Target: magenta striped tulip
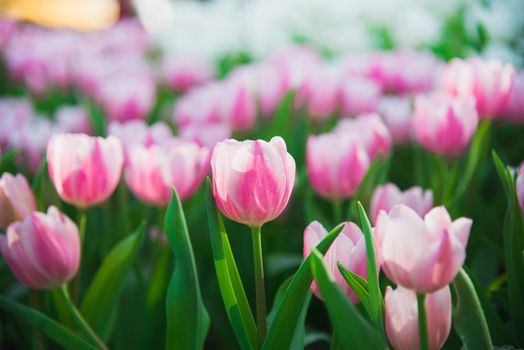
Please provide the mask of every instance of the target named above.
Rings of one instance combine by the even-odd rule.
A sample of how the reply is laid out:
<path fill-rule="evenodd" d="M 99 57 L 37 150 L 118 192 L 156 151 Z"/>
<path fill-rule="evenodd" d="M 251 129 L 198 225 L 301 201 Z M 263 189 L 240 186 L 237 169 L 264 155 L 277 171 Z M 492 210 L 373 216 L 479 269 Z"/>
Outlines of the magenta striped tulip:
<path fill-rule="evenodd" d="M 7 228 L 12 222 L 21 220 L 28 215 L 37 210 L 37 206 L 36 201 L 31 189 L 24 176 L 20 174 L 14 176 L 8 173 L 4 173 L 0 179 L 0 228 L 3 229 Z"/>

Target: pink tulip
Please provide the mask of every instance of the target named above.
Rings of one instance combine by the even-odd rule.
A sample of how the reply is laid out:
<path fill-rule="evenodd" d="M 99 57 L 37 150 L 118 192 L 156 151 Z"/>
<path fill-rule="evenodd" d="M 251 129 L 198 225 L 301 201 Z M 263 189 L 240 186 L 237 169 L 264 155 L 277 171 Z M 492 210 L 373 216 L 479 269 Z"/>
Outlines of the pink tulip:
<path fill-rule="evenodd" d="M 357 115 L 363 113 L 371 113 L 376 111 L 382 92 L 381 86 L 373 80 L 361 77 L 352 77 L 344 81 L 341 87 L 341 107 L 343 116 Z"/>
<path fill-rule="evenodd" d="M 177 191 L 179 197 L 183 200 L 188 198 L 193 194 L 209 171 L 209 150 L 191 142 L 173 139 L 162 145 L 153 145 L 149 147 L 138 144 L 130 145 L 128 149 L 128 157 L 125 169 L 125 180 L 132 192 L 141 200 L 159 206 L 166 206 L 171 199 L 173 186 Z"/>
<path fill-rule="evenodd" d="M 257 85 L 257 91 L 261 112 L 264 117 L 271 117 L 275 112 L 277 108 L 286 94 L 290 89 L 290 74 L 283 69 L 275 65 L 261 63 L 255 66 L 255 70 L 254 74 Z"/>
<path fill-rule="evenodd" d="M 80 259 L 80 244 L 78 228 L 68 217 L 58 211 L 58 209 L 52 206 L 48 210 L 47 214 L 35 212 L 28 216 L 22 221 L 15 222 L 8 227 L 6 236 L 0 236 L 0 251 L 16 277 L 20 282 L 29 288 L 45 290 L 57 288 L 72 279 L 78 271 Z"/>
<path fill-rule="evenodd" d="M 222 84 L 217 82 L 213 82 L 192 89 L 178 100 L 175 105 L 173 116 L 173 121 L 180 127 L 184 127 L 189 124 L 198 123 L 205 123 L 228 122 L 223 118 L 223 114 L 221 110 L 221 99 L 224 93 Z"/>
<path fill-rule="evenodd" d="M 168 86 L 175 91 L 186 91 L 197 85 L 199 85 L 211 79 L 214 75 L 214 70 L 211 64 L 206 63 L 206 62 L 193 57 L 169 56 L 164 58 L 162 68 L 163 72 L 162 75 L 164 76 Z"/>
<path fill-rule="evenodd" d="M 334 241 L 324 257 L 324 261 L 327 267 L 339 285 L 344 291 L 350 300 L 355 304 L 360 302 L 357 296 L 352 290 L 341 274 L 337 266 L 338 261 L 347 269 L 365 279 L 367 278 L 366 249 L 364 235 L 358 226 L 351 222 L 345 222 L 344 229 Z M 306 258 L 309 254 L 328 233 L 322 225 L 315 220 L 307 226 L 304 232 L 304 258 Z M 313 282 L 310 288 L 318 298 L 323 299 L 320 293 L 317 283 Z"/>
<path fill-rule="evenodd" d="M 4 173 L 0 179 L 0 228 L 4 229 L 8 227 L 12 222 L 21 220 L 33 212 L 37 210 L 36 200 L 35 199 L 31 189 L 24 176 L 20 174 L 14 176 L 8 173 Z"/>
<path fill-rule="evenodd" d="M 144 120 L 131 120 L 123 123 L 115 122 L 111 122 L 108 127 L 108 134 L 117 137 L 121 142 L 127 157 L 127 149 L 130 145 L 135 144 L 142 145 L 148 147 L 157 144 L 162 144 L 168 141 L 172 138 L 172 132 L 168 125 L 163 122 L 157 122 L 152 125 L 148 125 Z"/>
<path fill-rule="evenodd" d="M 412 124 L 412 113 L 411 102 L 408 97 L 398 96 L 383 96 L 379 103 L 378 112 L 388 129 L 389 129 L 392 139 L 395 144 L 400 144 L 409 140 L 411 136 Z"/>
<path fill-rule="evenodd" d="M 506 119 L 510 122 L 516 123 L 521 125 L 524 124 L 524 71 L 520 71 L 515 77 L 515 80 L 511 90 L 511 92 L 506 105 L 502 114 Z"/>
<path fill-rule="evenodd" d="M 251 76 L 247 72 L 241 71 L 237 71 L 223 82 L 220 102 L 221 112 L 223 119 L 229 122 L 233 130 L 238 131 L 242 131 L 251 130 L 255 125 L 257 114 L 257 108 L 254 87 L 254 82 Z"/>
<path fill-rule="evenodd" d="M 519 168 L 518 175 L 516 182 L 516 188 L 518 200 L 521 208 L 524 214 L 524 161 L 520 166 Z"/>
<path fill-rule="evenodd" d="M 331 199 L 343 199 L 351 196 L 355 193 L 368 169 L 370 161 L 364 147 L 356 140 L 348 135 L 344 135 L 340 133 L 328 133 L 317 136 L 311 135 L 308 139 L 306 151 L 308 176 L 313 189 L 322 196 Z"/>
<path fill-rule="evenodd" d="M 390 132 L 389 131 L 378 114 L 365 114 L 353 119 L 344 119 L 339 122 L 335 129 L 336 132 L 342 135 L 346 135 L 357 140 L 365 147 L 370 159 L 374 159 L 379 154 L 384 157 L 388 155 L 390 151 L 392 141 Z"/>
<path fill-rule="evenodd" d="M 54 126 L 50 120 L 43 117 L 39 117 L 33 116 L 30 121 L 22 125 L 17 129 L 12 130 L 11 139 L 11 146 L 19 150 L 18 162 L 24 167 L 33 173 L 37 171 L 41 164 L 46 146 L 53 133 L 53 128 Z"/>
<path fill-rule="evenodd" d="M 103 202 L 110 197 L 118 184 L 121 174 L 123 162 L 123 155 L 122 146 L 119 140 L 112 136 L 105 138 L 93 137 L 83 134 L 57 134 L 52 137 L 47 146 L 47 158 L 50 177 L 60 197 L 65 201 L 79 207 L 84 208 Z"/>
<path fill-rule="evenodd" d="M 25 98 L 0 98 L 0 149 L 4 149 L 12 143 L 13 133 L 29 123 L 33 116 L 34 112 L 30 100 Z"/>
<path fill-rule="evenodd" d="M 394 290 L 388 285 L 385 295 L 385 324 L 386 332 L 389 342 L 395 350 L 418 350 L 420 346 L 418 322 L 418 311 L 416 293 L 400 286 Z M 428 333 L 429 350 L 437 350 L 442 347 L 450 334 L 452 318 L 452 312 L 451 295 L 449 285 L 444 287 L 432 293 L 426 295 L 425 304 Z"/>
<path fill-rule="evenodd" d="M 489 60 L 484 60 L 474 57 L 466 60 L 456 59 L 451 61 L 445 69 L 442 75 L 442 85 L 445 91 L 454 96 L 473 96 L 476 101 L 476 105 L 480 118 L 492 118 L 500 114 L 504 109 L 510 95 L 515 73 L 514 68 L 508 64 L 505 65 L 501 62 L 495 59 Z"/>
<path fill-rule="evenodd" d="M 371 204 L 371 211 L 372 221 L 376 223 L 379 213 L 383 210 L 388 213 L 395 205 L 402 204 L 414 210 L 419 216 L 423 216 L 433 208 L 433 194 L 431 190 L 424 191 L 421 187 L 412 187 L 402 192 L 394 183 L 388 183 L 384 185 L 377 187 L 372 197 Z"/>
<path fill-rule="evenodd" d="M 185 126 L 179 129 L 179 136 L 183 139 L 195 142 L 201 146 L 209 147 L 209 149 L 213 149 L 216 144 L 217 143 L 231 137 L 231 130 L 230 126 L 224 123 L 193 123 Z"/>
<path fill-rule="evenodd" d="M 213 194 L 218 206 L 224 215 L 233 220 L 254 227 L 260 227 L 265 223 L 274 219 L 282 213 L 288 203 L 295 181 L 295 161 L 288 152 L 284 140 L 280 137 L 273 137 L 270 142 L 246 140 L 241 142 L 230 139 L 218 143 L 215 147 L 211 161 L 213 180 Z"/>
<path fill-rule="evenodd" d="M 451 157 L 456 156 L 463 152 L 467 147 L 476 130 L 478 122 L 478 116 L 473 98 L 463 97 L 450 97 L 443 94 L 436 93 L 434 94 L 416 96 L 413 121 L 414 133 L 419 143 L 427 149 L 432 152 Z"/>
<path fill-rule="evenodd" d="M 388 214 L 382 210 L 378 217 L 376 225 L 377 238 L 381 250 L 382 267 L 387 277 L 394 282 L 406 288 L 424 293 L 431 293 L 449 284 L 455 277 L 465 260 L 465 251 L 472 223 L 472 219 L 462 218 L 452 221 L 446 209 L 442 206 L 434 208 L 425 215 L 423 219 L 412 209 L 404 205 L 395 205 Z"/>
<path fill-rule="evenodd" d="M 98 98 L 104 109 L 107 115 L 112 120 L 121 122 L 136 119 L 146 119 L 154 104 L 156 97 L 156 90 L 155 83 L 151 77 L 143 75 L 135 75 L 130 76 L 107 79 L 101 87 Z"/>
<path fill-rule="evenodd" d="M 56 127 L 57 131 L 61 133 L 80 133 L 91 134 L 91 126 L 89 117 L 88 112 L 84 107 L 78 106 L 62 106 L 55 112 Z"/>
<path fill-rule="evenodd" d="M 340 99 L 340 80 L 338 75 L 334 71 L 323 65 L 318 64 L 311 66 L 306 66 L 303 79 L 298 86 L 297 92 L 295 98 L 295 104 L 297 108 L 301 108 L 305 106 L 309 117 L 316 119 L 325 119 L 331 116 L 339 109 Z"/>

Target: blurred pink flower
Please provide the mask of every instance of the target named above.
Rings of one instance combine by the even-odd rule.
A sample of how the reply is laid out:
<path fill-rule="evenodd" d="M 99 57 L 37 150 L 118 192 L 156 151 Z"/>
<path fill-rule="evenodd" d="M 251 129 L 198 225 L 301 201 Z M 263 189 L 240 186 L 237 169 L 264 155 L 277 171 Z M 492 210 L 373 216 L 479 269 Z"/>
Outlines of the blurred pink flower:
<path fill-rule="evenodd" d="M 162 74 L 168 86 L 172 89 L 179 92 L 184 92 L 194 87 L 212 79 L 214 75 L 214 69 L 212 65 L 195 57 L 169 55 L 164 57 L 162 63 Z"/>
<path fill-rule="evenodd" d="M 183 139 L 195 142 L 201 146 L 207 147 L 212 150 L 217 143 L 231 137 L 231 127 L 224 123 L 193 123 L 185 126 L 179 130 L 179 136 Z"/>
<path fill-rule="evenodd" d="M 131 120 L 122 123 L 118 122 L 111 122 L 108 127 L 108 135 L 112 135 L 118 138 L 122 144 L 125 152 L 127 155 L 127 148 L 134 144 L 142 145 L 148 147 L 158 144 L 162 144 L 170 140 L 173 136 L 171 130 L 168 125 L 163 122 L 157 122 L 152 125 L 148 125 L 144 120 Z"/>
<path fill-rule="evenodd" d="M 247 131 L 252 129 L 256 123 L 257 113 L 257 108 L 255 90 L 255 82 L 253 78 L 248 72 L 237 69 L 222 83 L 220 103 L 220 112 L 224 120 L 229 122 L 233 130 L 238 131 Z"/>
<path fill-rule="evenodd" d="M 518 201 L 520 205 L 522 211 L 524 214 L 524 161 L 520 166 L 518 172 L 518 174 L 516 182 L 516 188 Z"/>
<path fill-rule="evenodd" d="M 55 130 L 59 133 L 80 133 L 91 134 L 91 125 L 88 112 L 84 107 L 80 106 L 64 105 L 57 110 L 55 114 L 55 119 L 56 123 Z"/>
<path fill-rule="evenodd" d="M 37 210 L 36 200 L 28 183 L 24 176 L 20 174 L 14 176 L 8 173 L 3 173 L 0 179 L 0 228 L 3 229 L 7 228 L 12 222 L 22 220 L 33 212 Z"/>
<path fill-rule="evenodd" d="M 378 112 L 389 130 L 393 141 L 396 144 L 400 144 L 409 140 L 411 136 L 412 124 L 412 111 L 410 98 L 403 96 L 395 96 L 383 96 L 380 101 L 378 107 Z"/>
<path fill-rule="evenodd" d="M 381 86 L 373 80 L 361 77 L 354 77 L 345 79 L 341 86 L 341 110 L 343 116 L 357 115 L 363 113 L 369 113 L 376 112 L 382 93 Z"/>
<path fill-rule="evenodd" d="M 511 90 L 507 103 L 504 109 L 501 113 L 502 117 L 511 122 L 519 124 L 524 124 L 524 71 L 520 71 L 515 77 L 514 83 Z"/>

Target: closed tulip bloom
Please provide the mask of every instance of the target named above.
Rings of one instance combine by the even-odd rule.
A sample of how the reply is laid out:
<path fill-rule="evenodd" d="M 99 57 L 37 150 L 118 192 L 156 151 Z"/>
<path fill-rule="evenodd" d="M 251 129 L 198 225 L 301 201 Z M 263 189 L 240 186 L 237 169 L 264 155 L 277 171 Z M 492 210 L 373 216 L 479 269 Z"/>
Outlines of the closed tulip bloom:
<path fill-rule="evenodd" d="M 467 218 L 462 218 L 452 221 L 446 209 L 442 206 L 434 208 L 425 215 L 423 219 L 412 209 L 404 205 L 395 205 L 388 214 L 384 211 L 380 212 L 376 225 L 377 239 L 379 243 L 382 261 L 381 265 L 387 277 L 392 281 L 406 288 L 423 293 L 431 293 L 449 284 L 455 277 L 465 260 L 465 250 L 470 232 L 472 220 Z"/>
<path fill-rule="evenodd" d="M 383 96 L 378 107 L 378 112 L 390 132 L 392 139 L 395 144 L 400 144 L 409 140 L 411 136 L 412 126 L 412 110 L 410 98 L 403 96 L 390 96 Z"/>
<path fill-rule="evenodd" d="M 388 129 L 378 114 L 374 113 L 370 114 L 363 114 L 353 119 L 344 119 L 339 122 L 335 129 L 336 132 L 358 140 L 364 147 L 369 156 L 370 159 L 374 159 L 379 154 L 384 157 L 388 155 L 390 151 L 392 142 L 391 135 Z"/>
<path fill-rule="evenodd" d="M 279 216 L 285 208 L 289 200 L 295 181 L 295 161 L 288 152 L 284 140 L 280 137 L 273 137 L 269 142 L 258 140 L 239 141 L 230 139 L 218 143 L 215 147 L 211 161 L 213 180 L 213 192 L 217 205 L 225 216 L 233 220 L 254 227 L 259 227 Z"/>
<path fill-rule="evenodd" d="M 199 147 L 196 143 L 174 139 L 162 145 L 153 145 L 149 147 L 137 144 L 129 145 L 128 156 L 125 168 L 125 180 L 132 192 L 140 199 L 148 203 L 159 206 L 164 206 L 168 204 L 172 195 L 173 186 L 182 200 L 189 198 L 198 187 L 209 171 L 209 161 L 210 151 L 204 147 Z"/>
<path fill-rule="evenodd" d="M 363 113 L 369 113 L 376 112 L 382 93 L 382 89 L 380 85 L 373 80 L 361 77 L 350 77 L 341 85 L 341 105 L 342 115 L 345 116 L 357 115 Z"/>
<path fill-rule="evenodd" d="M 28 215 L 37 210 L 36 200 L 24 176 L 20 174 L 14 175 L 5 172 L 0 179 L 0 228 L 3 229 L 7 228 L 12 222 L 21 220 Z"/>
<path fill-rule="evenodd" d="M 57 134 L 52 137 L 47 146 L 47 158 L 50 177 L 60 197 L 65 201 L 78 207 L 85 208 L 102 202 L 109 198 L 117 186 L 120 179 L 124 157 L 121 143 L 116 137 L 110 136 L 106 138 L 93 137 L 83 134 Z"/>
<path fill-rule="evenodd" d="M 420 216 L 424 215 L 432 209 L 433 205 L 433 192 L 430 190 L 424 190 L 419 187 L 412 187 L 402 192 L 394 183 L 387 183 L 387 184 L 377 187 L 372 197 L 371 204 L 371 211 L 372 221 L 376 223 L 379 213 L 383 210 L 388 213 L 396 204 L 403 204 L 412 209 Z"/>
<path fill-rule="evenodd" d="M 354 305 L 360 302 L 357 296 L 352 290 L 341 274 L 337 266 L 338 261 L 347 269 L 365 279 L 367 278 L 366 249 L 364 235 L 358 226 L 351 222 L 346 222 L 342 231 L 334 241 L 324 257 L 324 261 L 328 269 L 335 278 L 336 281 Z M 304 247 L 303 249 L 305 259 L 310 253 L 328 233 L 322 225 L 315 220 L 307 226 L 304 232 Z M 317 283 L 313 282 L 310 288 L 318 298 L 323 299 L 320 293 Z"/>
<path fill-rule="evenodd" d="M 317 136 L 309 136 L 306 151 L 307 165 L 307 169 L 309 180 L 314 190 L 323 197 L 336 200 L 347 198 L 351 196 L 355 193 L 368 169 L 370 162 L 369 157 L 364 148 L 358 141 L 348 136 L 337 133 L 328 133 Z"/>
<path fill-rule="evenodd" d="M 0 236 L 0 251 L 17 279 L 28 288 L 44 290 L 57 288 L 72 279 L 78 271 L 80 256 L 80 248 L 79 231 L 73 221 L 52 206 L 47 213 L 34 212 L 23 220 L 12 224 L 8 227 L 7 234 Z"/>
<path fill-rule="evenodd" d="M 389 342 L 395 350 L 418 350 L 420 347 L 418 323 L 418 311 L 416 293 L 400 286 L 394 290 L 388 285 L 385 295 L 385 324 L 386 332 Z M 427 321 L 429 350 L 435 350 L 440 349 L 447 339 L 450 333 L 452 320 L 452 312 L 451 295 L 449 285 L 444 287 L 432 293 L 427 294 L 425 300 L 425 305 Z"/>
<path fill-rule="evenodd" d="M 228 124 L 216 122 L 214 123 L 211 122 L 207 123 L 196 123 L 188 124 L 178 130 L 180 138 L 195 142 L 201 146 L 205 146 L 212 150 L 217 143 L 231 137 L 231 128 Z"/>
<path fill-rule="evenodd" d="M 518 175 L 516 182 L 516 188 L 518 200 L 521 208 L 524 214 L 524 161 L 520 166 L 519 168 Z"/>
<path fill-rule="evenodd" d="M 485 60 L 476 57 L 465 60 L 455 59 L 450 62 L 444 70 L 442 77 L 442 85 L 445 91 L 454 96 L 473 96 L 476 101 L 476 105 L 480 118 L 491 118 L 497 116 L 505 107 L 511 92 L 515 74 L 514 68 L 509 64 L 504 64 L 500 61 L 495 59 Z"/>
<path fill-rule="evenodd" d="M 516 75 L 507 104 L 502 113 L 503 117 L 510 122 L 516 123 L 521 125 L 524 124 L 524 71 L 521 71 Z"/>
<path fill-rule="evenodd" d="M 417 96 L 415 102 L 413 122 L 414 134 L 420 144 L 429 151 L 442 155 L 452 157 L 461 154 L 468 146 L 476 130 L 478 123 L 478 116 L 473 98 L 467 97 L 451 97 L 436 93 L 438 94 L 423 95 Z"/>
<path fill-rule="evenodd" d="M 83 106 L 63 105 L 56 111 L 55 116 L 56 123 L 55 128 L 57 132 L 66 133 L 80 133 L 91 134 L 91 126 L 88 112 Z"/>
<path fill-rule="evenodd" d="M 203 83 L 211 79 L 215 73 L 212 65 L 195 57 L 169 55 L 163 59 L 162 66 L 162 73 L 168 86 L 175 91 L 186 91 L 195 86 Z"/>
<path fill-rule="evenodd" d="M 248 72 L 238 71 L 226 80 L 222 88 L 222 96 L 220 100 L 221 112 L 224 119 L 229 122 L 233 130 L 240 131 L 244 131 L 252 129 L 255 125 L 257 114 L 257 107 L 254 90 L 254 82 Z"/>

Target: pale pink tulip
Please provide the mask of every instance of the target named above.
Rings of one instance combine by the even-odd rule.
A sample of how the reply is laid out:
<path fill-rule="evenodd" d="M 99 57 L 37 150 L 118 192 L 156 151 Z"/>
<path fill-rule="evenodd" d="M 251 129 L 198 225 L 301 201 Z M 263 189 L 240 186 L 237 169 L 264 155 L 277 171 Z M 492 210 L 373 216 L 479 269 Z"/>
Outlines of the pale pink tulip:
<path fill-rule="evenodd" d="M 91 126 L 89 117 L 88 112 L 84 107 L 80 106 L 73 106 L 65 105 L 67 106 L 62 106 L 56 111 L 55 116 L 56 125 L 55 128 L 57 132 L 64 133 L 80 133 L 91 134 Z"/>
<path fill-rule="evenodd" d="M 236 71 L 222 83 L 222 87 L 220 103 L 220 111 L 223 119 L 229 122 L 233 130 L 238 131 L 247 131 L 252 129 L 255 125 L 257 114 L 257 109 L 254 81 L 247 71 Z"/>
<path fill-rule="evenodd" d="M 343 119 L 336 125 L 335 132 L 357 140 L 365 147 L 370 159 L 374 159 L 378 155 L 384 157 L 388 155 L 390 151 L 392 142 L 390 132 L 378 114 L 373 113 L 361 115 L 356 118 L 349 118 Z"/>
<path fill-rule="evenodd" d="M 427 149 L 432 152 L 451 157 L 456 156 L 465 151 L 476 130 L 478 122 L 478 115 L 475 106 L 475 101 L 470 97 L 450 97 L 444 94 L 438 93 L 427 95 L 418 95 L 415 102 L 413 122 L 414 134 L 420 144 Z"/>
<path fill-rule="evenodd" d="M 162 144 L 170 140 L 173 136 L 171 130 L 168 125 L 163 122 L 157 122 L 152 125 L 148 125 L 144 120 L 131 120 L 123 123 L 115 122 L 111 122 L 108 127 L 108 134 L 117 137 L 121 142 L 127 157 L 127 148 L 131 145 L 136 144 L 148 147 L 157 144 Z"/>
<path fill-rule="evenodd" d="M 80 242 L 78 229 L 73 221 L 52 206 L 48 210 L 47 214 L 35 212 L 28 216 L 22 221 L 11 224 L 8 228 L 6 236 L 0 235 L 0 251 L 16 277 L 20 282 L 29 288 L 44 290 L 54 289 L 59 287 L 73 278 L 78 270 L 80 259 Z"/>
<path fill-rule="evenodd" d="M 472 219 L 462 218 L 452 221 L 446 209 L 442 206 L 434 208 L 425 215 L 423 219 L 412 209 L 404 205 L 395 205 L 388 214 L 384 211 L 380 212 L 376 225 L 377 238 L 380 248 L 383 269 L 387 277 L 394 282 L 406 288 L 423 293 L 431 293 L 449 284 L 455 277 L 464 262 L 466 253 L 465 251 L 472 223 Z"/>
<path fill-rule="evenodd" d="M 173 120 L 178 126 L 182 128 L 189 124 L 198 123 L 211 123 L 222 122 L 229 123 L 223 117 L 221 109 L 221 100 L 223 93 L 223 84 L 216 82 L 212 82 L 192 89 L 178 100 L 175 105 L 173 116 Z"/>
<path fill-rule="evenodd" d="M 33 173 L 37 171 L 41 164 L 46 146 L 53 133 L 54 126 L 50 120 L 43 117 L 34 116 L 30 121 L 11 131 L 11 146 L 19 150 L 18 161 L 24 168 L 26 168 Z"/>
<path fill-rule="evenodd" d="M 410 98 L 402 96 L 385 96 L 379 101 L 378 112 L 390 132 L 392 139 L 395 144 L 400 144 L 409 140 L 411 136 L 412 126 L 412 110 Z"/>
<path fill-rule="evenodd" d="M 341 84 L 341 110 L 343 116 L 352 116 L 364 113 L 369 113 L 376 112 L 382 93 L 381 86 L 373 80 L 361 77 L 349 77 Z"/>
<path fill-rule="evenodd" d="M 309 180 L 314 190 L 325 198 L 338 200 L 350 197 L 356 192 L 369 166 L 370 161 L 365 149 L 357 140 L 353 139 L 348 135 L 344 135 L 340 133 L 329 133 L 316 136 L 309 136 L 306 149 L 307 167 Z"/>
<path fill-rule="evenodd" d="M 57 134 L 52 137 L 47 146 L 47 158 L 50 177 L 60 198 L 69 203 L 82 208 L 88 207 L 102 202 L 109 198 L 117 186 L 120 179 L 124 157 L 121 143 L 116 137 L 110 136 L 106 138 L 93 137 L 83 134 Z"/>
<path fill-rule="evenodd" d="M 339 262 L 347 269 L 365 279 L 367 278 L 366 249 L 364 235 L 358 226 L 351 222 L 346 222 L 342 231 L 334 241 L 324 257 L 324 261 L 328 269 L 335 278 L 336 281 L 351 301 L 355 304 L 359 303 L 360 301 L 339 271 L 337 264 Z M 303 251 L 305 259 L 309 254 L 328 233 L 322 225 L 315 220 L 307 226 L 304 232 L 304 246 Z M 318 298 L 322 299 L 317 283 L 313 282 L 311 286 L 312 291 Z"/>
<path fill-rule="evenodd" d="M 218 143 L 215 147 L 211 161 L 213 180 L 213 194 L 218 206 L 224 215 L 233 220 L 254 227 L 260 227 L 265 223 L 274 219 L 282 213 L 288 203 L 295 181 L 295 161 L 288 152 L 284 140 L 280 137 L 273 137 L 270 142 L 248 140 L 241 142 L 230 139 Z"/>
<path fill-rule="evenodd" d="M 433 192 L 430 190 L 424 190 L 419 187 L 412 187 L 402 192 L 394 183 L 388 183 L 384 185 L 376 188 L 372 197 L 371 204 L 371 216 L 373 223 L 377 220 L 379 213 L 383 210 L 388 213 L 396 204 L 403 204 L 414 210 L 419 216 L 423 216 L 433 208 Z"/>
<path fill-rule="evenodd" d="M 262 114 L 265 117 L 271 117 L 274 113 L 287 92 L 290 91 L 290 87 L 291 83 L 290 78 L 290 74 L 276 65 L 265 64 L 258 64 L 255 68 L 254 74 L 257 85 L 257 93 Z"/>
<path fill-rule="evenodd" d="M 207 147 L 212 150 L 217 143 L 231 137 L 232 130 L 230 126 L 224 123 L 220 123 L 196 123 L 188 124 L 182 128 L 179 129 L 179 136 L 183 139 L 195 142 L 201 146 Z"/>
<path fill-rule="evenodd" d="M 495 59 L 485 60 L 475 57 L 466 60 L 456 59 L 452 60 L 447 66 L 442 74 L 442 85 L 445 91 L 454 96 L 473 96 L 476 101 L 476 105 L 480 118 L 493 118 L 500 114 L 504 109 L 510 95 L 515 75 L 515 70 L 511 65 L 503 63 Z"/>
<path fill-rule="evenodd" d="M 209 171 L 209 162 L 210 154 L 209 149 L 200 147 L 192 142 L 174 139 L 161 145 L 153 145 L 149 147 L 138 144 L 131 144 L 128 149 L 128 156 L 125 168 L 125 180 L 132 192 L 142 201 L 159 206 L 164 206 L 168 204 L 172 196 L 173 186 L 182 200 L 189 198 L 199 186 Z"/>
<path fill-rule="evenodd" d="M 385 295 L 385 324 L 386 332 L 389 342 L 395 350 L 416 350 L 420 349 L 419 331 L 418 324 L 418 311 L 416 293 L 400 286 L 394 290 L 388 285 Z M 425 304 L 428 333 L 429 350 L 437 350 L 442 347 L 450 334 L 452 319 L 452 312 L 451 295 L 449 285 L 444 287 L 432 293 L 426 295 Z"/>
<path fill-rule="evenodd" d="M 37 210 L 36 200 L 28 183 L 24 176 L 20 174 L 14 176 L 8 173 L 4 173 L 0 179 L 0 228 L 3 229 L 7 228 L 12 222 L 21 220 L 28 215 Z"/>
<path fill-rule="evenodd" d="M 0 149 L 4 149 L 12 144 L 13 135 L 21 128 L 28 124 L 33 117 L 34 113 L 30 100 L 25 98 L 0 98 Z"/>
<path fill-rule="evenodd" d="M 515 80 L 511 90 L 511 92 L 506 105 L 502 114 L 503 117 L 510 122 L 516 123 L 521 125 L 524 124 L 524 71 L 520 71 L 515 77 Z"/>
<path fill-rule="evenodd" d="M 214 70 L 212 65 L 195 57 L 169 55 L 163 59 L 162 70 L 162 74 L 165 78 L 167 85 L 172 89 L 176 91 L 183 92 L 212 79 L 214 75 Z"/>

